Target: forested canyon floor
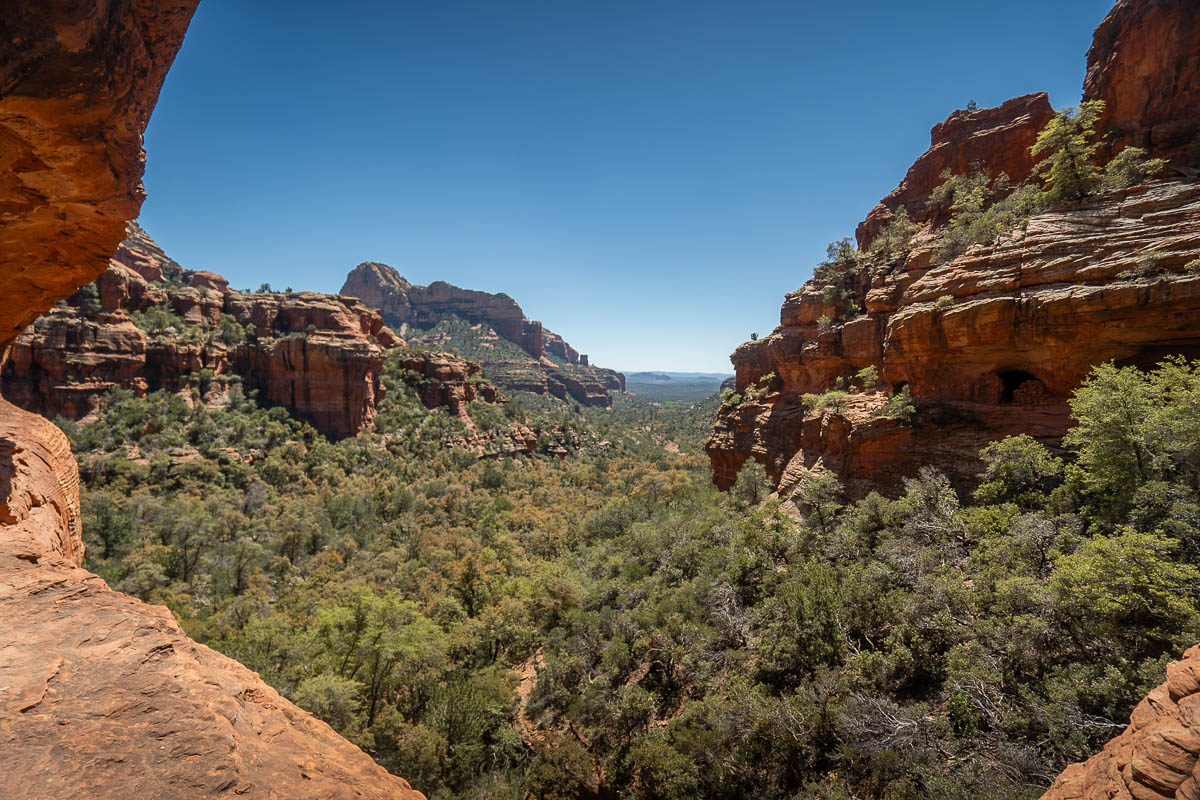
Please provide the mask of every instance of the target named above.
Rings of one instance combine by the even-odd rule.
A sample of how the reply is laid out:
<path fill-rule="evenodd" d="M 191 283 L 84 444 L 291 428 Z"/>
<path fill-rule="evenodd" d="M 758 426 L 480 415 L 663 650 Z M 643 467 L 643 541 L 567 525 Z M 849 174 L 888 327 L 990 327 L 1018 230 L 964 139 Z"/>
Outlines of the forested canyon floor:
<path fill-rule="evenodd" d="M 105 264 L 139 202 L 139 134 L 192 7 L 151 1 L 64 9 L 5 8 L 30 46 L 0 83 L 0 123 L 18 140 L 6 197 L 14 201 L 3 349 L 36 313 L 98 275 L 94 296 L 75 296 L 17 343 L 11 387 L 61 425 L 0 405 L 0 604 L 14 623 L 0 633 L 0 743 L 18 796 L 115 795 L 417 797 L 366 754 L 436 798 L 1036 798 L 1061 773 L 1050 798 L 1195 796 L 1194 657 L 1166 666 L 1200 637 L 1200 371 L 1195 356 L 1197 14 L 1181 0 L 1121 0 L 1098 30 L 1085 91 L 1105 105 L 1054 115 L 1039 96 L 954 115 L 934 131 L 933 146 L 851 241 L 836 244 L 814 282 L 785 302 L 780 332 L 738 351 L 736 391 L 695 405 L 650 403 L 550 379 L 584 370 L 583 358 L 529 320 L 509 298 L 396 282 L 378 265 L 363 265 L 405 298 L 444 300 L 463 314 L 413 322 L 416 329 L 492 352 L 516 346 L 513 362 L 537 367 L 504 395 L 469 358 L 398 346 L 367 302 L 290 292 L 232 292 L 212 273 L 143 274 L 159 256 L 148 250 Z M 1078 186 L 1033 163 L 1044 133 L 1048 157 L 1075 169 Z M 853 448 L 891 436 L 875 474 Z M 719 413 L 708 455 L 728 493 L 717 492 L 698 447 Z M 55 343 L 71 341 L 75 359 L 55 359 Z"/>

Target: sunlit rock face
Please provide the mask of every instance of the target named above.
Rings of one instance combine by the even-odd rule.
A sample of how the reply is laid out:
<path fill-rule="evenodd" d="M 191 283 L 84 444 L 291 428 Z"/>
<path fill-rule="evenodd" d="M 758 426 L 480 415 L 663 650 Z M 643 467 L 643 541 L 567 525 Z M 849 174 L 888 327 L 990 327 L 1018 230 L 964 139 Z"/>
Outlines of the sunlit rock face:
<path fill-rule="evenodd" d="M 393 267 L 375 262 L 364 262 L 350 272 L 341 290 L 342 294 L 359 298 L 369 306 L 380 310 L 386 323 L 413 341 L 435 347 L 454 346 L 454 342 L 439 341 L 424 335 L 424 331 L 451 317 L 486 326 L 497 336 L 523 351 L 519 358 L 501 354 L 481 360 L 490 377 L 505 390 L 551 395 L 587 406 L 611 406 L 613 391 L 625 391 L 625 377 L 622 373 L 589 365 L 588 356 L 580 353 L 557 334 L 545 329 L 541 322 L 529 320 L 516 302 L 506 294 L 463 289 L 441 281 L 422 286 L 409 283 Z M 490 343 L 484 342 L 484 352 Z"/>
<path fill-rule="evenodd" d="M 1040 215 L 1025 230 L 993 247 L 979 247 L 943 266 L 929 267 L 929 251 L 916 248 L 903 264 L 865 285 L 858 301 L 867 313 L 820 331 L 814 319 L 831 311 L 819 290 L 808 288 L 784 302 L 780 326 L 770 336 L 742 345 L 733 355 L 738 393 L 765 391 L 763 397 L 722 409 L 707 447 L 718 486 L 730 486 L 747 457 L 761 461 L 785 490 L 811 468 L 832 469 L 857 492 L 893 488 L 925 464 L 934 464 L 966 485 L 979 470 L 978 449 L 996 438 L 1025 431 L 1055 446 L 1071 422 L 1066 401 L 1094 365 L 1108 361 L 1149 364 L 1169 353 L 1200 355 L 1200 277 L 1185 267 L 1200 255 L 1200 185 L 1165 183 L 1100 197 L 1082 211 Z M 832 390 L 841 378 L 852 388 L 842 412 L 823 415 L 804 411 L 801 395 Z M 920 410 L 911 422 L 878 418 L 886 390 L 907 386 Z M 1153 248 L 1162 274 L 1149 281 L 1123 278 Z M 871 365 L 882 378 L 879 387 L 857 387 L 852 376 Z"/>
<path fill-rule="evenodd" d="M 246 293 L 229 290 L 227 280 L 211 272 L 186 270 L 168 258 L 143 230 L 135 227 L 93 289 L 87 286 L 37 319 L 13 344 L 11 354 L 0 375 L 4 396 L 24 409 L 55 418 L 89 421 L 113 388 L 128 389 L 138 396 L 160 389 L 190 398 L 195 390 L 209 407 L 228 403 L 231 387 L 257 391 L 262 399 L 283 406 L 329 436 L 349 436 L 363 430 L 373 419 L 382 390 L 380 375 L 387 348 L 401 342 L 383 323 L 379 313 L 353 298 L 315 293 Z M 181 327 L 151 334 L 135 325 L 135 316 L 151 310 L 170 311 Z M 235 325 L 243 342 L 220 338 L 221 325 Z"/>
<path fill-rule="evenodd" d="M 1143 800 L 1189 800 L 1200 796 L 1200 645 L 1188 650 L 1181 660 L 1168 666 L 1166 682 L 1155 689 L 1134 709 L 1128 727 L 1086 763 L 1073 765 L 1063 772 L 1041 800 L 1111 800 L 1115 798 Z"/>
<path fill-rule="evenodd" d="M 197 0 L 132 0 L 118 3 L 99 0 L 33 2 L 8 0 L 0 11 L 0 234 L 0 351 L 39 314 L 103 271 L 124 234 L 127 221 L 137 216 L 143 197 L 141 182 L 143 167 L 142 135 Z"/>
<path fill-rule="evenodd" d="M 1193 0 L 1119 0 L 1097 29 L 1087 60 L 1084 99 L 1105 101 L 1105 110 L 1100 125 L 1108 134 L 1108 151 L 1114 153 L 1128 145 L 1137 145 L 1184 168 L 1200 168 L 1200 11 Z"/>
<path fill-rule="evenodd" d="M 1016 183 L 1034 168 L 1028 149 L 1052 112 L 1045 95 L 1027 95 L 996 108 L 956 112 L 933 130 L 932 146 L 910 169 L 904 181 L 857 229 L 860 245 L 868 246 L 901 205 L 923 228 L 908 255 L 872 275 L 843 275 L 834 296 L 811 281 L 784 301 L 778 329 L 765 338 L 743 344 L 732 354 L 740 403 L 723 406 L 707 446 L 717 485 L 728 488 L 747 459 L 760 460 L 785 496 L 810 469 L 832 469 L 854 493 L 895 488 L 924 464 L 935 464 L 963 486 L 970 486 L 979 470 L 978 448 L 998 438 L 1024 431 L 1055 447 L 1071 422 L 1066 401 L 1094 365 L 1105 362 L 1152 364 L 1167 354 L 1200 355 L 1200 279 L 1193 264 L 1200 253 L 1200 175 L 1187 166 L 1200 117 L 1200 17 L 1193 1 L 1121 0 L 1098 28 L 1088 58 L 1087 97 L 1108 103 L 1101 127 L 1112 141 L 1144 145 L 1153 155 L 1175 159 L 1161 182 L 1093 197 L 1078 211 L 1041 214 L 994 246 L 977 245 L 949 263 L 933 266 L 933 236 L 945 219 L 927 200 L 944 173 L 1007 175 Z M 909 422 L 880 416 L 886 393 L 908 387 L 919 411 Z M 850 392 L 833 413 L 807 412 L 800 397 L 836 389 L 840 384 Z M 880 383 L 867 387 L 853 377 L 865 367 L 875 367 Z"/>
<path fill-rule="evenodd" d="M 928 222 L 937 219 L 938 210 L 930 208 L 927 202 L 931 193 L 943 180 L 945 170 L 958 175 L 981 171 L 994 181 L 1005 174 L 1014 186 L 1030 178 L 1036 163 L 1030 152 L 1038 133 L 1054 114 L 1047 93 L 1037 93 L 1011 99 L 998 107 L 956 111 L 931 130 L 931 146 L 911 166 L 900 185 L 877 205 L 856 229 L 859 246 L 865 249 L 901 206 L 917 222 Z"/>
<path fill-rule="evenodd" d="M 0 616 L 0 749 L 4 767 L 1 794 L 7 798 L 327 797 L 332 798 L 421 798 L 405 782 L 390 775 L 321 722 L 289 703 L 246 668 L 186 638 L 168 611 L 111 591 L 101 579 L 81 568 L 78 472 L 64 435 L 48 421 L 0 400 Z M 19 332 L 56 302 L 103 273 L 141 203 L 142 134 L 166 72 L 182 40 L 196 0 L 61 1 L 8 0 L 0 6 L 0 304 L 0 353 L 6 354 Z"/>

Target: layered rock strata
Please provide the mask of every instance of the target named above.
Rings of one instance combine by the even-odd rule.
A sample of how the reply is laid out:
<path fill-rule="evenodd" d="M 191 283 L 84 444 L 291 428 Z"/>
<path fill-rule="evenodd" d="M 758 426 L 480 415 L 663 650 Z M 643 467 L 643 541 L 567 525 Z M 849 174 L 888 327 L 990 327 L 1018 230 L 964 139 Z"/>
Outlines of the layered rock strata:
<path fill-rule="evenodd" d="M 1187 651 L 1181 660 L 1168 666 L 1166 682 L 1153 690 L 1133 711 L 1129 726 L 1092 759 L 1064 770 L 1041 800 L 1192 800 L 1200 796 L 1200 645 Z"/>
<path fill-rule="evenodd" d="M 83 551 L 79 530 L 77 474 L 64 435 L 48 421 L 0 401 L 0 563 L 0 675 L 0 750 L 5 764 L 5 798 L 241 797 L 256 798 L 303 797 L 416 800 L 422 797 L 316 718 L 291 704 L 244 666 L 186 637 L 168 611 L 111 590 L 100 578 L 79 567 Z"/>
<path fill-rule="evenodd" d="M 467 404 L 477 400 L 490 403 L 503 402 L 503 397 L 494 385 L 484 379 L 482 366 L 449 353 L 433 351 L 413 351 L 399 357 L 399 366 L 418 376 L 413 387 L 427 408 L 447 407 L 450 412 L 463 419 L 468 419 Z"/>
<path fill-rule="evenodd" d="M 81 569 L 78 474 L 64 435 L 49 422 L 0 400 L 0 615 L 0 753 L 4 767 L 2 795 L 11 799 L 246 796 L 252 798 L 304 797 L 420 799 L 421 795 L 374 764 L 362 751 L 280 696 L 248 669 L 186 638 L 167 611 L 110 590 L 100 578 Z M 180 44 L 195 5 L 195 0 L 129 0 L 125 2 L 36 2 L 13 0 L 0 6 L 0 201 L 0 361 L 20 331 L 55 302 L 100 275 L 141 203 L 142 133 L 164 76 Z"/>
<path fill-rule="evenodd" d="M 812 469 L 834 470 L 854 493 L 893 488 L 924 464 L 935 464 L 965 487 L 977 477 L 979 447 L 1007 435 L 1026 432 L 1055 447 L 1070 424 L 1067 400 L 1094 365 L 1107 361 L 1150 365 L 1168 354 L 1200 355 L 1200 185 L 1167 181 L 1090 198 L 1079 210 L 1038 215 L 991 245 L 977 245 L 948 263 L 934 265 L 936 241 L 948 216 L 928 200 L 943 174 L 1007 175 L 1015 185 L 1035 168 L 1029 148 L 1052 112 L 1044 95 L 1027 95 L 993 109 L 956 112 L 932 131 L 932 143 L 900 184 L 858 227 L 859 248 L 866 250 L 902 205 L 919 228 L 904 254 L 855 259 L 788 295 L 774 333 L 735 350 L 736 396 L 721 408 L 707 447 L 718 486 L 730 486 L 748 457 L 763 462 L 784 496 Z M 1153 155 L 1173 159 L 1170 177 L 1194 178 L 1185 144 L 1197 129 L 1200 64 L 1194 3 L 1173 0 L 1120 0 L 1099 27 L 1088 57 L 1087 97 L 1107 102 L 1100 132 L 1105 143 L 1142 145 Z M 904 419 L 887 396 L 909 392 L 917 413 Z M 856 377 L 870 366 L 879 380 Z"/>
<path fill-rule="evenodd" d="M 980 171 L 993 181 L 1005 175 L 1014 186 L 1029 179 L 1037 162 L 1029 152 L 1038 134 L 1054 114 L 1047 93 L 1036 93 L 1012 99 L 995 108 L 956 111 L 931 129 L 931 147 L 914 162 L 898 187 L 880 202 L 857 227 L 856 236 L 860 248 L 866 249 L 901 206 L 916 223 L 939 221 L 945 216 L 946 209 L 931 208 L 928 201 L 933 190 L 942 183 L 945 171 L 959 175 Z"/>
<path fill-rule="evenodd" d="M 718 486 L 730 486 L 747 457 L 760 460 L 785 492 L 814 467 L 834 470 L 857 494 L 873 488 L 893 488 L 925 464 L 934 464 L 965 484 L 978 472 L 977 450 L 991 440 L 1023 431 L 1054 447 L 1071 423 L 1066 401 L 1094 365 L 1111 360 L 1149 365 L 1172 352 L 1200 357 L 1200 275 L 1190 266 L 1200 255 L 1200 185 L 1164 183 L 1098 198 L 1082 211 L 1044 214 L 995 246 L 978 247 L 945 265 L 931 266 L 929 247 L 916 247 L 906 258 L 864 284 L 857 303 L 867 312 L 851 319 L 824 297 L 821 287 L 810 285 L 784 301 L 780 327 L 767 337 L 742 345 L 732 356 L 741 403 L 722 407 L 707 447 Z M 918 409 L 911 421 L 881 417 L 887 393 L 908 388 Z M 850 393 L 832 413 L 805 409 L 802 396 L 835 390 L 840 380 Z M 864 387 L 855 375 L 865 367 L 874 367 L 881 382 Z M 1141 275 L 1151 258 L 1153 274 Z M 835 320 L 822 327 L 820 317 Z"/>
<path fill-rule="evenodd" d="M 144 232 L 136 227 L 97 282 L 44 315 L 16 340 L 2 374 L 4 395 L 21 407 L 51 418 L 88 419 L 113 388 L 127 388 L 139 395 L 159 389 L 189 395 L 198 388 L 207 404 L 220 405 L 231 385 L 257 391 L 263 400 L 281 405 L 330 436 L 354 435 L 371 422 L 382 390 L 380 374 L 387 348 L 399 342 L 374 311 L 353 298 L 312 293 L 244 293 L 228 290 L 226 280 L 212 273 L 187 271 L 172 262 Z M 150 327 L 145 313 L 168 310 L 177 321 L 164 329 L 162 319 Z"/>
<path fill-rule="evenodd" d="M 1104 101 L 1105 107 L 1099 126 L 1108 133 L 1106 152 L 1114 154 L 1127 145 L 1136 145 L 1174 162 L 1176 168 L 1193 175 L 1200 166 L 1200 11 L 1193 0 L 1119 0 L 1097 29 L 1088 57 L 1083 99 Z"/>
<path fill-rule="evenodd" d="M 581 354 L 558 335 L 545 329 L 540 322 L 527 319 L 520 306 L 507 295 L 462 289 L 440 281 L 424 286 L 412 285 L 394 269 L 384 264 L 367 261 L 349 272 L 341 294 L 357 297 L 369 306 L 380 310 L 386 323 L 411 341 L 435 347 L 454 347 L 463 344 L 428 332 L 444 321 L 456 318 L 477 327 L 484 339 L 479 357 L 489 377 L 506 390 L 551 395 L 590 406 L 611 406 L 611 392 L 625 389 L 624 376 L 617 372 L 591 366 L 587 355 Z M 518 352 L 502 352 L 499 347 L 492 356 L 486 340 L 490 333 L 515 346 Z"/>
<path fill-rule="evenodd" d="M 136 217 L 143 198 L 141 182 L 143 165 L 142 134 L 198 0 L 155 0 L 55 2 L 7 1 L 0 10 L 0 242 L 0 349 L 53 303 L 96 277 L 122 238 L 127 220 Z"/>

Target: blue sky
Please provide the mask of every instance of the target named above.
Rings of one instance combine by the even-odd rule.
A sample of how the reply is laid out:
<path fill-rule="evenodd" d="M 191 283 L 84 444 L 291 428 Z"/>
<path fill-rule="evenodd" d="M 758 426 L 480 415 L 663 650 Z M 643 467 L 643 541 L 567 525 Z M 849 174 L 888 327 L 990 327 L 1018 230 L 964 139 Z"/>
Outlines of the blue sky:
<path fill-rule="evenodd" d="M 847 235 L 927 146 L 930 127 L 973 98 L 983 107 L 1029 91 L 1049 91 L 1055 107 L 1078 103 L 1091 31 L 1111 6 L 1111 0 L 975 2 L 789 2 L 760 0 L 360 1 L 202 0 L 147 132 L 145 227 L 181 264 L 225 274 L 234 285 L 338 291 L 349 268 L 364 260 L 384 261 L 418 284 L 440 279 L 469 288 L 504 292 L 600 365 L 624 369 L 728 371 L 728 354 L 751 334 L 773 330 L 783 294 L 803 284 L 831 240 Z"/>

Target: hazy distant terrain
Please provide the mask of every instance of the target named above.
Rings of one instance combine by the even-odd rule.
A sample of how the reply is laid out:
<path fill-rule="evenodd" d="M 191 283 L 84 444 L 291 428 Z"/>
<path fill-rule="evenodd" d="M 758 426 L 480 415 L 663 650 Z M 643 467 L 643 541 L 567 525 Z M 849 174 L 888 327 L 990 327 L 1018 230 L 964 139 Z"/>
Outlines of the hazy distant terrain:
<path fill-rule="evenodd" d="M 670 401 L 697 402 L 710 396 L 718 391 L 722 382 L 731 376 L 730 374 L 687 372 L 650 371 L 625 373 L 627 390 L 648 399 L 663 402 Z"/>

